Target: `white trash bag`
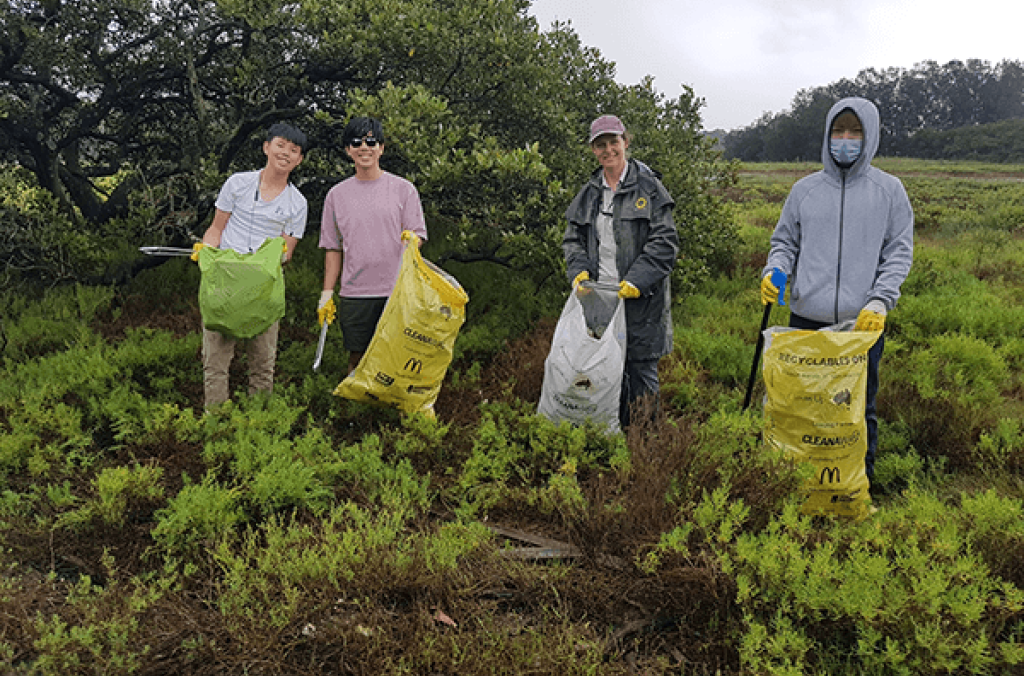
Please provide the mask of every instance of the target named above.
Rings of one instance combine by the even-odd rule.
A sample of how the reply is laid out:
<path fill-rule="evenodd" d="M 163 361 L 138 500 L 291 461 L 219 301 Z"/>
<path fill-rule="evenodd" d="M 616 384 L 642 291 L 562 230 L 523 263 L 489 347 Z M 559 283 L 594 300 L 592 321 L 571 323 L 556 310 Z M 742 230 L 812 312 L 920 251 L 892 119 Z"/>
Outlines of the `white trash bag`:
<path fill-rule="evenodd" d="M 550 352 L 545 362 L 545 371 L 538 412 L 553 421 L 567 420 L 576 425 L 588 420 L 607 427 L 611 432 L 618 431 L 620 397 L 626 354 L 626 324 L 624 303 L 618 296 L 618 285 L 582 282 L 583 293 L 571 292 L 556 327 Z"/>

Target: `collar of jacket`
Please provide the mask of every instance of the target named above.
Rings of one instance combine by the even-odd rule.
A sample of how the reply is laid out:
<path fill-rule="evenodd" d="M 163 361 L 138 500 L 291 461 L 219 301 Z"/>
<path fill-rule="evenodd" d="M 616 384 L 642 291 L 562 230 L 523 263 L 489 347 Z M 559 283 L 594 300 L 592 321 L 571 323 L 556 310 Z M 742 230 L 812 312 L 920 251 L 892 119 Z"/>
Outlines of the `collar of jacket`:
<path fill-rule="evenodd" d="M 631 189 L 637 182 L 640 169 L 637 161 L 631 158 L 627 160 L 627 170 L 616 189 L 616 192 L 621 192 L 627 189 Z M 599 190 L 604 190 L 604 183 L 602 177 L 603 167 L 598 167 L 592 174 L 590 180 L 591 185 Z"/>

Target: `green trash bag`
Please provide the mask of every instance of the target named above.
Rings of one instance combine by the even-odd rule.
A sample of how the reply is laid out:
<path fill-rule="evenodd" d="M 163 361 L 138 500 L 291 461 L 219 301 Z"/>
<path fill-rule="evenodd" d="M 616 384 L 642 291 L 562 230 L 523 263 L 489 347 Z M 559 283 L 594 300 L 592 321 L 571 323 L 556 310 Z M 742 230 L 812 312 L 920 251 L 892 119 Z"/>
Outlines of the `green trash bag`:
<path fill-rule="evenodd" d="M 255 253 L 241 254 L 229 249 L 222 250 L 209 245 L 200 250 L 198 263 L 202 274 L 199 292 L 199 302 L 203 323 L 206 328 L 237 339 L 247 339 L 262 333 L 285 315 L 285 285 L 281 261 L 286 241 L 281 237 L 266 240 Z"/>

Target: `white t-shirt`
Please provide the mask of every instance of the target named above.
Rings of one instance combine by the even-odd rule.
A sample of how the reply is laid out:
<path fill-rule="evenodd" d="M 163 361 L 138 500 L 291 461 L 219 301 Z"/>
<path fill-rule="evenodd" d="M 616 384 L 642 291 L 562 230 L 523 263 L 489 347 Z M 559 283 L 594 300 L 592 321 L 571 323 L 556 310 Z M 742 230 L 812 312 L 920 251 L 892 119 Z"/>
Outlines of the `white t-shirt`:
<path fill-rule="evenodd" d="M 223 231 L 219 249 L 231 249 L 242 254 L 254 252 L 268 239 L 286 234 L 298 239 L 304 235 L 308 208 L 306 198 L 290 183 L 276 198 L 267 202 L 259 198 L 260 170 L 236 173 L 229 177 L 222 187 L 215 204 L 217 209 L 231 214 Z"/>

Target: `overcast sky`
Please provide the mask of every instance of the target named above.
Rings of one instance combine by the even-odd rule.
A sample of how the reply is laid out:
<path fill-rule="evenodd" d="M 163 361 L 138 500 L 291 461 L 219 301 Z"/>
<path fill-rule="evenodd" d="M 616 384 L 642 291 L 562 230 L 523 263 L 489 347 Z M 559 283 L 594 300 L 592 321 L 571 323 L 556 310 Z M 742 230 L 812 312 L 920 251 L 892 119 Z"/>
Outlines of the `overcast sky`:
<path fill-rule="evenodd" d="M 864 68 L 912 67 L 919 62 L 982 59 L 994 65 L 1004 59 L 1024 61 L 1024 4 L 1016 0 L 639 0 L 533 0 L 531 12 L 546 31 L 554 20 L 569 21 L 584 44 L 599 49 L 605 59 L 615 63 L 618 82 L 633 85 L 646 75 L 653 75 L 656 89 L 674 98 L 686 83 L 707 103 L 701 112 L 705 128 L 730 130 L 750 125 L 765 112 L 777 113 L 788 109 L 798 90 L 825 85 L 843 78 L 853 78 Z"/>

